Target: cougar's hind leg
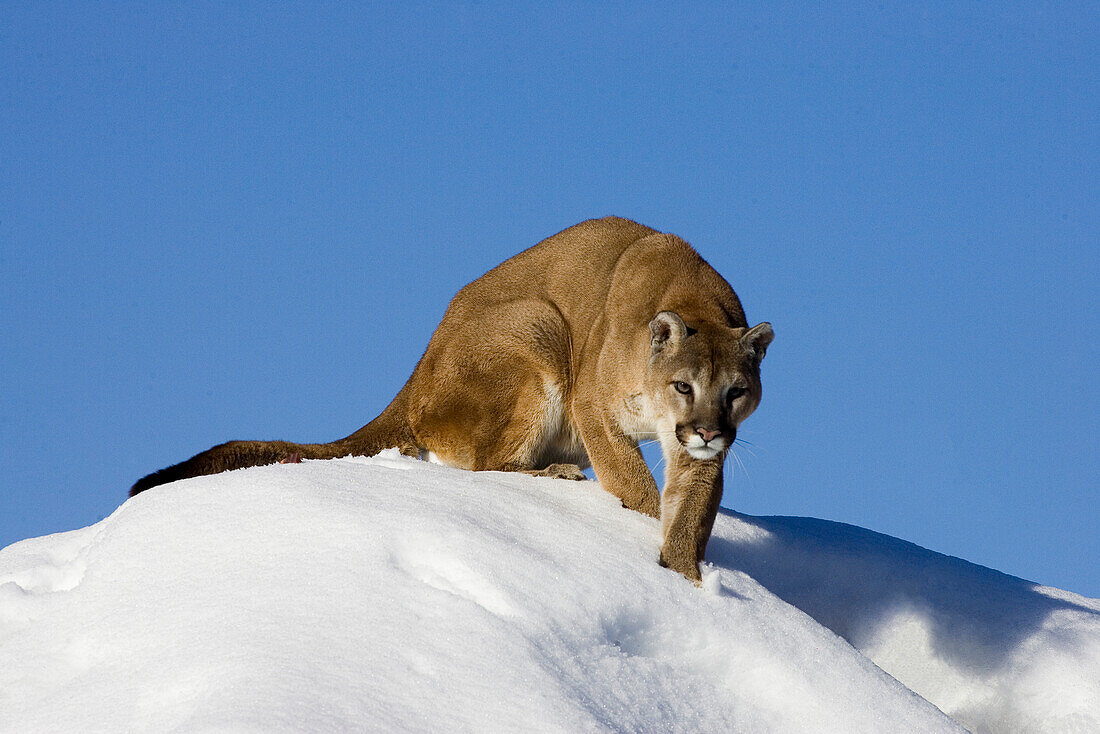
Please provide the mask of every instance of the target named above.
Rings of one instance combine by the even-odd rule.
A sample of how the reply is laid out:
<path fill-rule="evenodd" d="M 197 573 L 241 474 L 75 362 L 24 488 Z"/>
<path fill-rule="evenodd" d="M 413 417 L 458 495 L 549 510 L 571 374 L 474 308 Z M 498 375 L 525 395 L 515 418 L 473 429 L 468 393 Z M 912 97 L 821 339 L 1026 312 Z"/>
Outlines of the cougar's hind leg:
<path fill-rule="evenodd" d="M 533 470 L 530 445 L 541 424 L 541 417 L 528 407 L 538 399 L 539 376 L 527 370 L 518 371 L 514 362 L 509 365 L 509 374 L 501 374 L 501 364 L 495 359 L 469 361 L 451 368 L 442 383 L 448 388 L 432 393 L 421 407 L 416 425 L 418 442 L 445 464 L 473 470 Z"/>
<path fill-rule="evenodd" d="M 417 371 L 419 403 L 413 408 L 413 429 L 419 443 L 444 463 L 474 470 L 531 471 L 547 468 L 539 465 L 547 433 L 556 421 L 548 420 L 553 391 L 568 391 L 569 359 L 569 338 L 567 328 L 557 309 L 548 303 L 532 299 L 497 304 L 481 312 L 478 318 L 447 324 L 446 339 L 433 339 Z M 495 330 L 486 330 L 486 324 L 494 324 Z"/>
<path fill-rule="evenodd" d="M 588 479 L 583 470 L 576 464 L 562 463 L 554 463 L 542 469 L 528 470 L 522 470 L 522 473 L 528 474 L 534 476 L 563 479 L 578 481 L 583 481 Z"/>

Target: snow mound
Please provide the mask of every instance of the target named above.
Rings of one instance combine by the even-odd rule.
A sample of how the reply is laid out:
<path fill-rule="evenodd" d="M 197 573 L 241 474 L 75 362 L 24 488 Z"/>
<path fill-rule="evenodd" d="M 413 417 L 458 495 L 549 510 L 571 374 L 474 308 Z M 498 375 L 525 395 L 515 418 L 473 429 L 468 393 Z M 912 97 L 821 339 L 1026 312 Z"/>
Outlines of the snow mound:
<path fill-rule="evenodd" d="M 657 565 L 658 523 L 623 508 L 594 482 L 577 483 L 506 474 L 462 472 L 384 452 L 380 456 L 262 467 L 178 482 L 142 494 L 93 527 L 16 543 L 0 552 L 0 732 L 136 731 L 267 732 L 300 731 L 961 732 L 937 706 L 974 731 L 1093 731 L 1100 728 L 1100 604 L 1034 585 L 860 529 L 813 520 L 722 515 L 717 521 L 702 590 Z"/>
<path fill-rule="evenodd" d="M 781 598 L 840 635 L 894 677 L 975 732 L 1100 732 L 1100 601 L 1039 585 L 858 527 L 808 518 L 754 518 L 730 515 L 718 538 L 708 548 L 708 558 L 718 564 L 744 571 Z"/>

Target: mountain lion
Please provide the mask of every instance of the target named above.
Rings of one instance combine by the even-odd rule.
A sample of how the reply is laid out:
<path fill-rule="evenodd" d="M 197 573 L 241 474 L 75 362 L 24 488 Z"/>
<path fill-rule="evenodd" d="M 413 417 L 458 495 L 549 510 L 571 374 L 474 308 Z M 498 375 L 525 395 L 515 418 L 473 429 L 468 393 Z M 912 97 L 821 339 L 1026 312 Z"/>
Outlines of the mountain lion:
<path fill-rule="evenodd" d="M 768 322 L 749 328 L 738 298 L 727 282 L 683 240 L 625 219 L 610 217 L 577 224 L 514 256 L 458 291 L 405 386 L 377 418 L 348 437 L 326 444 L 297 444 L 279 441 L 230 441 L 140 479 L 130 495 L 174 480 L 270 463 L 374 454 L 386 448 L 470 470 L 516 471 L 543 476 L 583 480 L 582 469 L 591 465 L 603 488 L 620 498 L 625 507 L 661 519 L 660 563 L 695 581 L 722 495 L 723 463 L 740 423 L 752 413 L 762 398 L 758 367 L 774 334 Z M 666 462 L 664 491 L 661 495 L 638 447 L 639 439 L 658 439 Z"/>

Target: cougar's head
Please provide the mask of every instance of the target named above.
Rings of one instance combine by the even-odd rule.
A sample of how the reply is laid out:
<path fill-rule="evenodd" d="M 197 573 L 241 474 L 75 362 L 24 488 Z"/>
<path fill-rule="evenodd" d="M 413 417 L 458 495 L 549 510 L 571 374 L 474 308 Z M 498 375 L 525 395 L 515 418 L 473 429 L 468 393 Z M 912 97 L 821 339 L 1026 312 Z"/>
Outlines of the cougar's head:
<path fill-rule="evenodd" d="M 704 460 L 714 458 L 730 447 L 735 439 L 738 425 L 754 411 L 761 399 L 760 363 L 774 335 L 770 324 L 765 322 L 751 328 L 734 328 L 706 323 L 689 326 L 673 311 L 661 311 L 650 323 L 650 355 L 647 367 L 647 394 L 662 442 L 666 447 L 674 441 L 693 458 Z"/>

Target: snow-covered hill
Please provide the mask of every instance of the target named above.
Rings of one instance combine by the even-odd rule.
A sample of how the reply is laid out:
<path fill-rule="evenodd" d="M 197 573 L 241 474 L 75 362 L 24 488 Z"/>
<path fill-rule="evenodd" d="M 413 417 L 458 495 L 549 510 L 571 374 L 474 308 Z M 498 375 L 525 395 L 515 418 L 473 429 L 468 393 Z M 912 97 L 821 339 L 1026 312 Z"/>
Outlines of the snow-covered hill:
<path fill-rule="evenodd" d="M 595 484 L 453 470 L 386 453 L 373 457 L 265 467 L 188 480 L 145 492 L 93 527 L 16 543 L 0 552 L 0 732 L 342 732 L 346 731 L 497 732 L 951 732 L 1100 731 L 1100 602 L 1032 584 L 858 528 L 815 520 L 722 515 L 717 522 L 702 590 L 656 564 L 658 523 L 625 509 Z"/>

